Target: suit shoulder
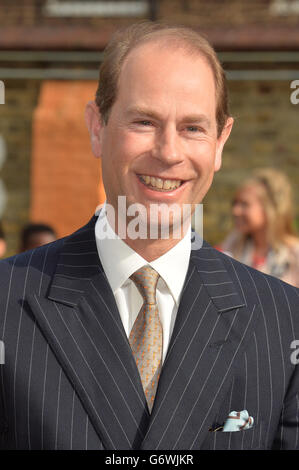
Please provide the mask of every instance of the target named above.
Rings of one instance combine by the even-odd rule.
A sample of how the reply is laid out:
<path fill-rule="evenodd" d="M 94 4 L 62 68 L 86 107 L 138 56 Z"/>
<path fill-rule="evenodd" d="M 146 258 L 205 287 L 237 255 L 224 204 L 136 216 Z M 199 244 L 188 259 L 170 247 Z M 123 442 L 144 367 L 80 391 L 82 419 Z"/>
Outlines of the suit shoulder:
<path fill-rule="evenodd" d="M 220 257 L 225 264 L 228 270 L 234 270 L 241 274 L 245 271 L 257 282 L 264 280 L 266 280 L 271 284 L 278 286 L 279 285 L 283 285 L 285 289 L 289 292 L 294 291 L 298 297 L 299 292 L 299 288 L 291 285 L 273 276 L 264 273 L 235 259 L 227 254 L 224 253 L 212 247 L 210 248 L 216 252 L 217 252 L 217 256 Z"/>
<path fill-rule="evenodd" d="M 228 270 L 235 271 L 240 275 L 244 274 L 245 272 L 257 283 L 264 282 L 268 283 L 275 288 L 284 288 L 291 295 L 299 296 L 299 288 L 296 287 L 285 282 L 280 279 L 268 274 L 266 274 L 260 271 L 237 260 L 232 257 L 213 248 L 211 248 L 217 252 L 217 256 L 219 256 L 225 264 Z"/>
<path fill-rule="evenodd" d="M 297 327 L 299 334 L 299 289 L 277 278 L 257 270 L 238 261 L 226 254 L 211 248 L 217 252 L 217 256 L 221 259 L 230 275 L 235 285 L 237 285 L 243 296 L 247 302 L 255 302 L 262 306 L 263 312 L 276 312 L 282 318 L 283 312 L 285 312 L 285 318 L 292 318 Z"/>

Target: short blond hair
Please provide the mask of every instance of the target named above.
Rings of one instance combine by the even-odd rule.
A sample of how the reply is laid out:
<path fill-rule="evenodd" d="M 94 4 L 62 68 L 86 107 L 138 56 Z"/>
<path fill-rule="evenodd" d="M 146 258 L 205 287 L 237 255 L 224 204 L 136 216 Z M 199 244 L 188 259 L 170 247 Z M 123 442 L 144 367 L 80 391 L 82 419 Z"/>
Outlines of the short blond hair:
<path fill-rule="evenodd" d="M 175 46 L 184 47 L 188 53 L 197 53 L 205 58 L 212 70 L 215 82 L 216 98 L 216 110 L 217 132 L 219 137 L 229 115 L 227 85 L 224 71 L 213 48 L 205 38 L 197 32 L 187 27 L 170 25 L 154 22 L 146 21 L 131 25 L 125 29 L 117 31 L 110 40 L 105 50 L 104 59 L 100 67 L 100 77 L 95 100 L 105 124 L 107 124 L 111 108 L 115 101 L 117 96 L 119 76 L 125 59 L 132 50 L 142 44 L 155 40 L 171 38 L 171 47 Z"/>

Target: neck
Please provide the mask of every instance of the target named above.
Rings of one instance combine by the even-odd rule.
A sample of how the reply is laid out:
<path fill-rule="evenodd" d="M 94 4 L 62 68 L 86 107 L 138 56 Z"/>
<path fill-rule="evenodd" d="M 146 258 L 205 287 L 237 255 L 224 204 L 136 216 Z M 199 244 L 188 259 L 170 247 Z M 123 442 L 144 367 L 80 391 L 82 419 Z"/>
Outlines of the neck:
<path fill-rule="evenodd" d="M 265 230 L 261 230 L 261 231 L 254 232 L 251 236 L 253 243 L 255 252 L 262 255 L 266 254 L 269 248 L 267 237 Z"/>
<path fill-rule="evenodd" d="M 126 244 L 147 261 L 149 262 L 153 261 L 161 256 L 167 252 L 177 244 L 181 240 L 177 239 L 173 239 L 165 240 L 160 239 L 154 240 L 145 240 L 139 239 L 133 240 L 128 238 L 123 240 Z"/>
<path fill-rule="evenodd" d="M 147 231 L 144 237 L 133 238 L 128 236 L 128 221 L 121 221 L 121 225 L 119 225 L 117 216 L 114 221 L 110 221 L 110 215 L 108 212 L 107 215 L 108 221 L 113 230 L 126 244 L 147 261 L 150 262 L 158 258 L 167 252 L 182 240 L 190 227 L 191 221 L 187 219 L 180 227 L 175 229 L 170 224 L 169 231 L 169 237 L 166 231 L 167 237 L 165 238 L 162 237 L 162 230 L 159 226 L 156 235 L 153 239 L 149 236 L 151 227 L 147 226 Z M 113 223 L 115 223 L 115 228 Z"/>

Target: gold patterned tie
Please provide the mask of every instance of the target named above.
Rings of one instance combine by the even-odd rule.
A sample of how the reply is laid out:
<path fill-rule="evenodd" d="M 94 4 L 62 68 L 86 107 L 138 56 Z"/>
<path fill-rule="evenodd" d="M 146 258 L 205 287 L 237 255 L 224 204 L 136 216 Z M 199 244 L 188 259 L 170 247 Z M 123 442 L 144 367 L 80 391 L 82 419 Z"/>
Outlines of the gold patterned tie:
<path fill-rule="evenodd" d="M 158 273 L 148 265 L 135 272 L 131 277 L 143 298 L 144 302 L 135 321 L 129 336 L 129 340 L 133 353 L 140 375 L 148 406 L 150 413 L 152 409 L 162 365 L 162 347 L 163 332 L 156 301 L 156 288 L 159 277 Z"/>

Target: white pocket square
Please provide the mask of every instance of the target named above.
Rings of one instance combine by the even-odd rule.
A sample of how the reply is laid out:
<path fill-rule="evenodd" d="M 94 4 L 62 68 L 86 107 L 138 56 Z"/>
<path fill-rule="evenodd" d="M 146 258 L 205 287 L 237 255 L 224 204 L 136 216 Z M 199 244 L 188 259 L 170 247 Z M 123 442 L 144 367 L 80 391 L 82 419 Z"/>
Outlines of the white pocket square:
<path fill-rule="evenodd" d="M 229 414 L 227 419 L 224 424 L 222 431 L 223 432 L 232 432 L 245 430 L 250 429 L 253 425 L 254 421 L 253 417 L 249 416 L 248 410 L 244 410 L 239 412 L 233 411 Z"/>

